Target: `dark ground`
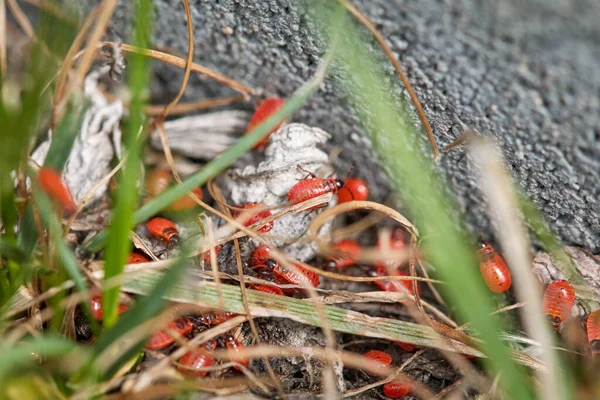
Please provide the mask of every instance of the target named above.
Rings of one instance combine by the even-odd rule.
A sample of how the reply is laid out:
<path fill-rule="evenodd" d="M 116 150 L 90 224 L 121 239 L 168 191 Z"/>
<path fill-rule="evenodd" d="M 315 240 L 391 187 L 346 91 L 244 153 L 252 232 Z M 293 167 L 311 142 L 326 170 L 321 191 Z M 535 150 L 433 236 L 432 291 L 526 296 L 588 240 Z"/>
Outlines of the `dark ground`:
<path fill-rule="evenodd" d="M 600 252 L 600 75 L 596 72 L 600 61 L 600 3 L 595 0 L 540 0 L 476 1 L 407 0 L 401 1 L 368 0 L 354 2 L 379 28 L 399 58 L 422 102 L 440 146 L 452 142 L 467 126 L 495 138 L 501 147 L 514 174 L 566 243 L 579 245 Z M 212 1 L 192 1 L 196 47 L 195 60 L 267 93 L 286 97 L 312 76 L 322 53 L 320 42 L 307 30 L 302 2 L 280 0 L 250 1 L 216 0 Z M 316 96 L 295 115 L 295 120 L 319 126 L 335 135 L 335 143 L 343 146 L 342 160 L 358 160 L 358 173 L 380 188 L 387 187 L 364 135 L 337 85 L 327 82 Z M 464 148 L 445 155 L 437 166 L 458 198 L 459 207 L 473 232 L 490 232 L 489 223 L 477 184 L 472 178 Z M 186 19 L 181 0 L 157 0 L 156 45 L 184 55 L 187 48 Z M 183 71 L 157 64 L 153 88 L 156 99 L 171 98 L 179 89 Z M 230 90 L 194 76 L 186 91 L 186 100 L 229 94 Z M 129 14 L 121 2 L 113 26 L 117 32 L 122 32 Z M 397 91 L 406 94 L 398 80 Z M 422 151 L 431 152 L 423 140 Z M 95 0 L 88 0 L 80 3 L 96 4 Z M 342 162 L 340 172 L 349 164 Z M 385 190 L 376 193 L 381 199 Z"/>

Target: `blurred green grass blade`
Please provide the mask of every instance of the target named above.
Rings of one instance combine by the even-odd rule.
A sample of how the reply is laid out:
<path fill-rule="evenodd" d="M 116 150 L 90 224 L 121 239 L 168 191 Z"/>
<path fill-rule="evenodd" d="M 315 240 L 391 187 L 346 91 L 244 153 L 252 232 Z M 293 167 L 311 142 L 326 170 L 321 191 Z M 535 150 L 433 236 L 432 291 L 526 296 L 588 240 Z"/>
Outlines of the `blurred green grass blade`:
<path fill-rule="evenodd" d="M 395 107 L 396 101 L 390 94 L 390 87 L 382 87 L 383 82 L 389 81 L 372 59 L 372 54 L 367 50 L 363 40 L 354 27 L 347 26 L 339 60 L 343 68 L 349 71 L 341 80 L 367 129 L 370 134 L 375 148 L 391 175 L 395 191 L 405 200 L 425 239 L 423 246 L 440 277 L 448 283 L 442 288 L 463 319 L 470 322 L 483 341 L 483 348 L 489 359 L 488 366 L 501 375 L 500 384 L 510 399 L 532 399 L 533 395 L 523 370 L 511 360 L 507 346 L 498 338 L 502 330 L 497 319 L 490 314 L 493 310 L 490 292 L 485 288 L 479 275 L 474 251 L 467 243 L 465 235 L 459 230 L 453 216 L 455 209 L 444 195 L 440 180 L 433 172 L 431 163 L 421 154 L 418 140 L 406 115 Z M 327 20 L 320 20 L 321 25 L 326 25 Z M 327 13 L 316 13 L 322 18 Z"/>
<path fill-rule="evenodd" d="M 40 19 L 38 34 L 39 41 L 33 41 L 28 57 L 27 69 L 19 83 L 18 90 L 4 92 L 4 87 L 0 87 L 4 95 L 0 97 L 0 126 L 2 130 L 0 137 L 0 215 L 3 225 L 5 241 L 19 244 L 26 254 L 32 253 L 37 239 L 31 211 L 28 217 L 24 219 L 27 224 L 21 224 L 19 236 L 15 237 L 15 228 L 18 218 L 15 202 L 15 188 L 11 173 L 19 171 L 25 173 L 27 169 L 27 158 L 29 154 L 29 146 L 39 131 L 39 121 L 45 121 L 48 113 L 48 100 L 50 93 L 47 87 L 54 77 L 54 68 L 47 68 L 56 61 L 42 46 L 41 42 L 54 54 L 63 54 L 64 41 L 68 43 L 75 31 L 66 27 L 52 23 L 52 18 L 44 12 Z M 0 300 L 3 305 L 23 282 L 23 278 L 27 273 L 27 265 L 9 261 L 5 267 L 0 267 L 0 286 L 2 290 Z"/>
<path fill-rule="evenodd" d="M 145 344 L 145 340 L 144 340 L 137 343 L 131 347 L 121 354 L 119 356 L 108 368 L 104 374 L 103 380 L 107 380 L 114 376 L 122 368 L 133 359 L 140 356 Z"/>
<path fill-rule="evenodd" d="M 16 346 L 4 346 L 0 345 L 0 350 L 3 354 L 0 358 L 0 388 L 3 386 L 3 382 L 13 373 L 18 370 L 28 366 L 40 363 L 32 357 L 32 353 L 38 354 L 42 357 L 49 358 L 62 357 L 76 350 L 80 359 L 84 356 L 85 352 L 83 348 L 78 347 L 76 343 L 57 336 L 45 335 L 31 340 L 26 343 L 21 343 Z"/>
<path fill-rule="evenodd" d="M 93 331 L 97 333 L 99 329 L 96 321 L 93 317 L 91 311 L 86 281 L 80 270 L 79 265 L 75 256 L 71 250 L 63 240 L 61 226 L 55 215 L 51 201 L 37 185 L 34 185 L 34 197 L 39 210 L 42 221 L 47 228 L 56 247 L 62 266 L 74 283 L 76 288 L 84 298 L 82 305 L 87 318 L 91 325 Z"/>
<path fill-rule="evenodd" d="M 121 339 L 125 334 L 161 312 L 167 300 L 165 299 L 172 289 L 181 279 L 186 267 L 186 260 L 190 250 L 184 247 L 181 254 L 172 266 L 162 275 L 160 280 L 156 281 L 149 287 L 145 297 L 138 299 L 129 310 L 124 313 L 111 328 L 103 333 L 94 345 L 92 350 L 94 355 L 98 355 L 104 351 L 112 344 Z M 145 341 L 134 345 L 127 357 L 119 357 L 107 370 L 112 371 L 118 370 L 122 367 L 123 363 L 128 361 L 135 353 L 142 351 Z M 111 375 L 109 372 L 107 376 Z"/>
<path fill-rule="evenodd" d="M 127 159 L 120 176 L 119 187 L 114 199 L 114 209 L 111 219 L 105 256 L 105 278 L 107 279 L 120 274 L 123 270 L 127 255 L 130 250 L 129 232 L 134 224 L 132 216 L 138 200 L 138 190 L 137 185 L 140 169 L 140 157 L 144 126 L 146 122 L 142 112 L 149 85 L 149 64 L 147 58 L 137 54 L 130 54 L 128 77 L 132 97 L 129 109 L 129 119 L 126 124 L 124 135 L 128 152 Z M 146 0 L 136 0 L 135 5 L 135 23 L 133 35 L 133 44 L 144 49 L 148 46 L 152 21 L 152 1 Z M 103 323 L 105 327 L 113 326 L 118 317 L 117 313 L 119 290 L 118 286 L 106 290 L 103 294 Z"/>
<path fill-rule="evenodd" d="M 0 253 L 4 258 L 12 260 L 18 263 L 25 263 L 31 261 L 31 255 L 25 253 L 18 247 L 14 244 L 7 242 L 4 237 L 0 237 Z"/>
<path fill-rule="evenodd" d="M 20 224 L 20 230 L 18 235 L 17 244 L 19 249 L 24 253 L 28 254 L 32 254 L 36 245 L 38 237 L 38 233 L 36 229 L 36 224 L 33 211 L 33 208 L 30 203 L 27 208 Z"/>
<path fill-rule="evenodd" d="M 52 167 L 59 171 L 63 171 L 70 156 L 73 145 L 81 129 L 85 113 L 90 105 L 86 102 L 81 106 L 75 105 L 74 100 L 69 103 L 69 112 L 65 113 L 58 126 L 53 133 L 52 141 L 48 153 L 44 162 L 44 166 Z"/>

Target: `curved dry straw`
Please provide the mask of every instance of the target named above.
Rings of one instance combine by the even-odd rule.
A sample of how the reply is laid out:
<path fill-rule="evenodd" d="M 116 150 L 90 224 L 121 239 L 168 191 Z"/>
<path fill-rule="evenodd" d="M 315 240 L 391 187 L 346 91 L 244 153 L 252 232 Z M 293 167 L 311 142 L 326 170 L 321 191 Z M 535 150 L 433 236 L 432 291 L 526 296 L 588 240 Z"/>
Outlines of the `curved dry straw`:
<path fill-rule="evenodd" d="M 191 71 L 203 75 L 220 83 L 248 97 L 255 94 L 254 89 L 248 87 L 243 84 L 232 79 L 220 73 L 196 63 L 191 63 Z M 182 68 L 186 68 L 186 60 L 164 52 L 148 49 L 141 48 L 127 44 L 117 44 L 121 50 L 127 53 L 132 53 L 146 56 L 165 63 Z M 112 42 L 105 42 L 101 43 L 102 47 L 106 45 L 113 46 L 116 44 Z"/>

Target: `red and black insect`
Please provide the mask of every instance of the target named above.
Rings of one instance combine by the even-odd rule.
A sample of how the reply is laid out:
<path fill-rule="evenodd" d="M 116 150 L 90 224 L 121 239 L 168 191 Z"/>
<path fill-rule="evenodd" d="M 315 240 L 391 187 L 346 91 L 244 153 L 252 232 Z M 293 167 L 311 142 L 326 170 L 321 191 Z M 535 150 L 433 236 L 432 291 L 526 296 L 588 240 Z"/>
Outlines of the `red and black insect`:
<path fill-rule="evenodd" d="M 344 184 L 343 180 L 332 178 L 318 178 L 312 173 L 310 177 L 295 184 L 288 192 L 288 201 L 292 204 L 296 204 L 318 197 L 327 193 L 337 194 Z M 310 209 L 318 207 L 316 206 Z"/>
<path fill-rule="evenodd" d="M 413 384 L 409 382 L 395 381 L 391 381 L 386 383 L 383 387 L 383 392 L 386 397 L 393 399 L 399 399 L 404 397 L 408 395 L 413 389 Z"/>
<path fill-rule="evenodd" d="M 416 348 L 417 347 L 411 344 L 399 341 L 395 341 L 394 343 L 407 352 L 413 352 Z"/>
<path fill-rule="evenodd" d="M 302 279 L 302 275 L 312 286 L 316 287 L 320 284 L 320 279 L 319 275 L 299 265 L 295 265 L 298 271 L 298 272 L 288 270 L 282 267 L 276 260 L 269 258 L 270 254 L 270 250 L 268 246 L 260 245 L 254 252 L 251 258 L 250 263 L 252 269 L 256 272 L 264 274 L 272 274 L 275 282 L 281 284 L 288 284 L 301 285 Z M 289 294 L 296 291 L 293 289 L 283 289 L 283 292 Z"/>
<path fill-rule="evenodd" d="M 281 108 L 284 104 L 284 100 L 277 97 L 270 97 L 262 101 L 257 108 L 247 126 L 246 133 L 250 132 L 257 126 L 264 122 Z M 282 121 L 274 127 L 258 142 L 254 146 L 255 149 L 263 147 L 267 142 L 270 135 L 271 134 L 279 129 L 283 122 Z"/>
<path fill-rule="evenodd" d="M 174 343 L 175 339 L 168 331 L 161 330 L 154 333 L 151 337 L 146 345 L 146 349 L 151 350 L 156 350 L 163 349 L 169 346 Z M 168 329 L 176 332 L 180 335 L 183 336 L 187 334 L 192 330 L 193 326 L 192 322 L 189 318 L 183 317 L 169 322 Z"/>
<path fill-rule="evenodd" d="M 172 244 L 177 244 L 180 240 L 180 236 L 176 226 L 173 222 L 164 218 L 156 217 L 149 220 L 146 224 L 147 228 L 151 234 L 164 240 Z"/>
<path fill-rule="evenodd" d="M 256 272 L 260 272 L 261 267 L 265 267 L 268 260 L 272 259 L 270 255 L 271 250 L 268 246 L 264 245 L 260 245 L 253 253 L 250 260 L 250 265 Z"/>
<path fill-rule="evenodd" d="M 133 264 L 151 262 L 148 258 L 143 255 L 136 253 L 130 253 L 127 258 L 126 264 Z"/>
<path fill-rule="evenodd" d="M 558 330 L 563 321 L 570 316 L 570 313 L 575 301 L 575 292 L 570 283 L 564 280 L 555 280 L 550 283 L 545 290 L 542 301 L 543 311 L 551 322 L 554 329 Z"/>
<path fill-rule="evenodd" d="M 343 203 L 356 200 L 357 201 L 364 201 L 368 199 L 369 194 L 369 190 L 368 186 L 366 182 L 358 178 L 349 178 L 345 180 L 343 185 L 338 194 L 338 203 Z"/>
<path fill-rule="evenodd" d="M 218 325 L 224 322 L 237 316 L 237 314 L 232 312 L 220 312 L 222 313 L 217 313 L 201 315 L 197 320 L 202 323 L 209 326 L 213 326 Z"/>
<path fill-rule="evenodd" d="M 485 242 L 481 242 L 480 248 L 477 253 L 480 263 L 480 272 L 486 284 L 491 291 L 495 293 L 502 293 L 510 289 L 512 281 L 510 272 L 505 263 L 503 258 L 497 253 L 491 245 Z"/>
<path fill-rule="evenodd" d="M 376 368 L 380 369 L 387 368 L 392 362 L 392 357 L 388 354 L 382 351 L 378 350 L 371 350 L 363 354 L 363 357 L 367 359 L 376 363 L 377 364 Z"/>
<path fill-rule="evenodd" d="M 235 338 L 234 339 L 233 335 L 227 334 L 224 339 L 226 349 L 227 347 L 227 352 L 230 360 L 237 363 L 243 365 L 241 366 L 247 367 L 249 363 L 249 359 L 246 357 L 244 357 L 239 354 L 245 347 L 242 343 Z M 233 366 L 236 370 L 240 371 L 242 370 L 239 366 Z"/>
<path fill-rule="evenodd" d="M 90 306 L 93 317 L 99 320 L 103 320 L 103 316 L 102 295 L 96 295 L 90 298 Z M 119 302 L 117 307 L 117 311 L 119 315 L 128 310 L 129 306 L 127 304 Z"/>
<path fill-rule="evenodd" d="M 178 370 L 184 375 L 200 377 L 204 377 L 208 374 L 208 370 L 201 370 L 204 368 L 212 366 L 214 362 L 214 358 L 213 351 L 216 346 L 216 341 L 212 341 L 205 344 L 205 345 L 189 351 L 180 358 L 178 362 Z"/>
<path fill-rule="evenodd" d="M 64 213 L 68 215 L 72 214 L 76 211 L 77 207 L 71 192 L 69 188 L 63 180 L 60 172 L 53 168 L 48 166 L 43 166 L 38 173 L 38 182 L 42 190 L 56 203 L 60 206 Z"/>
<path fill-rule="evenodd" d="M 278 287 L 265 284 L 251 284 L 250 287 L 252 289 L 266 293 L 283 296 L 284 294 L 281 288 Z"/>
<path fill-rule="evenodd" d="M 308 270 L 299 265 L 295 264 L 294 266 L 297 268 L 298 272 L 293 271 L 285 269 L 276 262 L 273 271 L 274 279 L 276 283 L 283 284 L 288 284 L 301 285 L 303 280 L 302 277 L 310 284 L 314 287 L 318 287 L 320 283 L 320 277 L 318 274 Z M 292 289 L 282 289 L 286 293 L 292 293 L 296 290 Z"/>
<path fill-rule="evenodd" d="M 600 357 L 600 309 L 598 309 L 589 314 L 587 320 L 587 335 L 591 350 L 593 357 Z"/>
<path fill-rule="evenodd" d="M 211 263 L 211 258 L 210 251 L 205 251 L 200 257 L 201 262 L 202 262 L 206 265 Z M 224 245 L 220 244 L 215 246 L 215 253 L 217 257 L 222 250 Z"/>
<path fill-rule="evenodd" d="M 165 169 L 161 168 L 156 168 L 150 173 L 148 175 L 146 179 L 146 192 L 150 197 L 154 197 L 160 194 L 168 188 L 171 183 L 172 179 L 171 173 Z"/>
<path fill-rule="evenodd" d="M 332 246 L 335 251 L 340 254 L 336 256 L 327 257 L 326 268 L 331 270 L 340 269 L 347 267 L 356 263 L 360 256 L 361 252 L 361 248 L 359 244 L 355 241 L 351 240 L 342 240 Z"/>
<path fill-rule="evenodd" d="M 404 292 L 409 294 L 414 295 L 413 285 L 411 280 L 381 280 L 372 282 L 377 285 L 382 291 L 399 292 Z M 370 273 L 373 276 L 388 276 L 388 271 L 386 267 L 382 266 L 377 266 L 375 270 Z M 397 269 L 393 269 L 393 276 L 409 276 L 409 275 Z M 417 287 L 419 295 L 421 293 L 421 289 L 419 285 Z"/>
<path fill-rule="evenodd" d="M 169 208 L 174 211 L 178 211 L 191 209 L 197 207 L 198 205 L 195 200 L 190 197 L 190 196 L 186 194 L 178 199 L 174 202 L 173 202 Z M 203 200 L 203 192 L 201 188 L 196 188 L 191 191 L 199 200 Z"/>
<path fill-rule="evenodd" d="M 255 223 L 271 216 L 272 214 L 270 210 L 264 210 L 253 213 L 249 213 L 250 215 L 243 222 L 243 226 L 249 226 Z M 256 230 L 263 233 L 269 232 L 273 227 L 275 221 L 271 221 L 266 223 Z M 260 207 L 257 203 L 248 203 L 243 205 L 244 210 L 250 210 L 254 208 Z M 236 217 L 242 213 L 241 211 L 235 213 Z M 248 211 L 244 211 L 245 214 Z"/>

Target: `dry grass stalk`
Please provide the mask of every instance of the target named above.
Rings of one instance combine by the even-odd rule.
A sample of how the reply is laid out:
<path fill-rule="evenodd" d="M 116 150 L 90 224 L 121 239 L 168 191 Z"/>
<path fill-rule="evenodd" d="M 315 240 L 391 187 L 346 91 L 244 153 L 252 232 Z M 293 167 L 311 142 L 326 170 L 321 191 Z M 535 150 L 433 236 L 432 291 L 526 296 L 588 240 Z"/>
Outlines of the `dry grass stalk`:
<path fill-rule="evenodd" d="M 73 59 L 81 47 L 83 43 L 86 34 L 96 19 L 100 11 L 99 7 L 95 7 L 90 13 L 84 22 L 71 45 L 66 55 L 61 67 L 56 86 L 53 101 L 52 126 L 58 120 L 57 107 L 65 96 L 65 89 L 69 72 L 70 72 Z"/>
<path fill-rule="evenodd" d="M 93 198 L 96 192 L 102 187 L 108 183 L 117 172 L 121 169 L 125 162 L 128 156 L 124 156 L 118 164 L 103 178 L 92 188 L 86 193 L 84 197 L 78 205 L 76 211 L 71 215 L 69 219 L 66 223 L 63 232 L 64 237 L 69 232 L 72 225 L 89 200 Z"/>
<path fill-rule="evenodd" d="M 227 105 L 238 102 L 241 102 L 245 100 L 244 96 L 234 96 L 230 97 L 225 97 L 221 98 L 207 99 L 189 103 L 179 103 L 172 106 L 169 110 L 169 115 L 177 115 L 186 114 L 190 112 L 203 110 Z M 150 116 L 160 116 L 164 111 L 166 105 L 149 105 L 144 107 L 144 112 Z"/>
<path fill-rule="evenodd" d="M 224 75 L 196 63 L 192 63 L 191 67 L 191 71 L 208 77 L 242 94 L 248 98 L 251 95 L 256 94 L 254 90 Z M 180 68 L 186 68 L 187 63 L 184 59 L 159 51 L 141 48 L 127 44 L 119 44 L 121 50 L 128 53 L 133 53 L 143 55 Z M 104 42 L 100 44 L 103 46 L 107 45 L 112 46 L 116 44 L 112 42 Z"/>
<path fill-rule="evenodd" d="M 6 79 L 7 69 L 7 53 L 6 40 L 7 36 L 6 15 L 6 4 L 5 0 L 0 0 L 0 75 L 2 80 Z"/>
<path fill-rule="evenodd" d="M 112 16 L 118 2 L 117 0 L 105 0 L 97 6 L 98 14 L 95 19 L 95 25 L 87 40 L 86 46 L 79 64 L 70 83 L 64 90 L 64 93 L 58 93 L 60 98 L 53 108 L 53 117 L 52 121 L 55 123 L 61 119 L 66 107 L 69 95 L 73 88 L 79 88 L 88 72 L 94 60 L 96 52 L 96 48 L 101 39 Z M 70 60 L 65 60 L 69 62 L 63 65 L 63 72 L 66 68 L 70 64 Z M 83 29 L 78 33 L 82 35 L 84 31 Z M 87 18 L 90 20 L 91 15 Z"/>
<path fill-rule="evenodd" d="M 480 182 L 488 204 L 489 215 L 497 221 L 494 225 L 496 236 L 500 242 L 505 257 L 513 275 L 513 283 L 517 297 L 524 304 L 523 311 L 524 315 L 522 319 L 526 330 L 531 338 L 539 342 L 543 349 L 541 355 L 542 363 L 548 368 L 545 373 L 538 371 L 537 376 L 541 383 L 540 390 L 540 398 L 551 400 L 563 398 L 561 394 L 557 360 L 552 347 L 552 336 L 541 306 L 542 293 L 538 283 L 531 271 L 532 258 L 530 252 L 530 245 L 519 210 L 516 194 L 509 175 L 497 150 L 491 143 L 474 135 L 471 139 L 471 153 L 481 170 Z"/>

